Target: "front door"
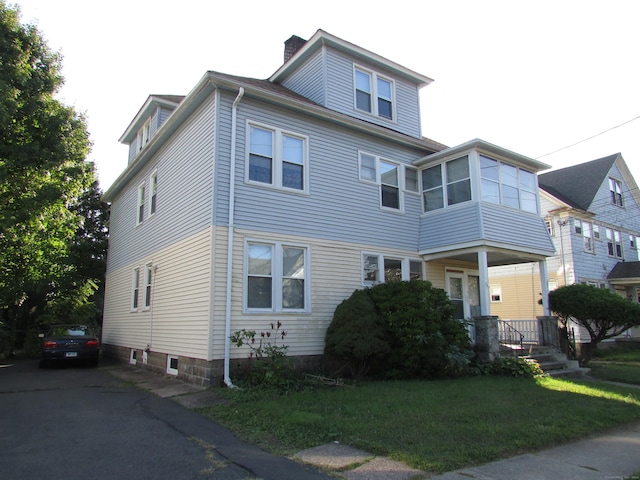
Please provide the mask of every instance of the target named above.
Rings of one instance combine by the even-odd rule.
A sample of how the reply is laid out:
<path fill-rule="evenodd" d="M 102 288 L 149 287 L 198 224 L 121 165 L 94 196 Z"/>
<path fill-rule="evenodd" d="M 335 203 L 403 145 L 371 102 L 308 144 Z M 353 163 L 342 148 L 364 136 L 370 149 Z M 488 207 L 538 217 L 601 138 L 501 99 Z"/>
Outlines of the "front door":
<path fill-rule="evenodd" d="M 465 271 L 452 270 L 446 272 L 446 278 L 447 292 L 451 302 L 455 305 L 454 318 L 460 320 L 470 319 L 472 317 L 481 315 L 481 308 L 479 282 L 479 275 Z M 475 332 L 473 323 L 469 323 L 467 327 L 469 331 L 469 335 L 472 340 L 475 340 Z"/>

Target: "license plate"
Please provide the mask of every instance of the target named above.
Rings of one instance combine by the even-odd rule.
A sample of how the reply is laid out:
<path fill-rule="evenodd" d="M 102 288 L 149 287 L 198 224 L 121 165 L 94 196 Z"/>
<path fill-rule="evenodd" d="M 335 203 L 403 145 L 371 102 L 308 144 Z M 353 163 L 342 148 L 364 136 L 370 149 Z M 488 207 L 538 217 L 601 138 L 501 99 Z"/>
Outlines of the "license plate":
<path fill-rule="evenodd" d="M 65 352 L 65 356 L 66 358 L 70 358 L 77 357 L 78 356 L 78 352 Z"/>

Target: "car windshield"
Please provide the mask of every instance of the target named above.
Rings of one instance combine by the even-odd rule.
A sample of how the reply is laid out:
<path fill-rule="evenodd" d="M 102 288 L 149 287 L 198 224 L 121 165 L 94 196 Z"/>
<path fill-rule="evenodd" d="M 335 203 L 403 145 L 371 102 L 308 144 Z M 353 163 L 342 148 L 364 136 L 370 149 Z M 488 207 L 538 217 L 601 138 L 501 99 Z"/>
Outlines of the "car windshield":
<path fill-rule="evenodd" d="M 50 336 L 83 336 L 91 334 L 87 326 L 58 326 L 52 328 Z"/>

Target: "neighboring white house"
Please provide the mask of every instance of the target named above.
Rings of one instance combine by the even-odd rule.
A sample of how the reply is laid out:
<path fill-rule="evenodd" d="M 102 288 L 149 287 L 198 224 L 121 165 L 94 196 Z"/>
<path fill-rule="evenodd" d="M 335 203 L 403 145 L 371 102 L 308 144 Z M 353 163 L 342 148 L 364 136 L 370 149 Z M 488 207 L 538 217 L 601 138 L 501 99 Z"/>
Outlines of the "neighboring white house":
<path fill-rule="evenodd" d="M 640 238 L 640 192 L 621 154 L 617 153 L 606 157 L 539 175 L 542 212 L 555 246 L 556 255 L 547 258 L 548 288 L 552 290 L 560 286 L 578 283 L 585 283 L 601 288 L 608 288 L 635 302 L 639 302 L 640 268 L 638 245 Z M 495 295 L 492 299 L 491 312 L 504 320 L 529 319 L 542 314 L 540 278 L 537 264 L 522 264 L 489 269 L 491 288 Z M 589 333 L 574 326 L 577 342 L 589 342 Z M 632 329 L 623 335 L 640 337 L 639 329 Z"/>
<path fill-rule="evenodd" d="M 230 381 L 235 359 L 246 358 L 248 352 L 231 346 L 228 335 L 243 328 L 260 331 L 279 320 L 287 332 L 288 354 L 310 361 L 323 353 L 325 333 L 337 305 L 354 291 L 379 282 L 423 278 L 448 291 L 462 318 L 490 314 L 489 266 L 543 261 L 555 252 L 541 213 L 536 173 L 549 166 L 478 139 L 450 149 L 422 136 L 418 91 L 433 80 L 319 29 L 308 42 L 295 35 L 285 42 L 285 63 L 266 81 L 208 71 L 187 96 L 151 95 L 120 138 L 129 148 L 129 165 L 103 196 L 111 205 L 110 232 L 102 342 L 111 354 L 197 382 Z M 543 285 L 548 280 L 542 267 Z"/>

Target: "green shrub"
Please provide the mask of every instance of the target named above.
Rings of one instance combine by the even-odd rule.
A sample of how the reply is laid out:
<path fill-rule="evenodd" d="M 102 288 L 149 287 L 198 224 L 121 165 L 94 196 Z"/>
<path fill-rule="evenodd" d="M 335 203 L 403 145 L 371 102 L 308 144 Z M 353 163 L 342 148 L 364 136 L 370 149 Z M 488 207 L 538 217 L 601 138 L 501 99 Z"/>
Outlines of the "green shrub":
<path fill-rule="evenodd" d="M 342 302 L 337 308 L 325 339 L 325 353 L 339 357 L 352 367 L 352 371 L 363 375 L 371 367 L 372 372 L 388 377 L 410 378 L 415 377 L 432 378 L 465 374 L 471 362 L 472 354 L 465 326 L 453 318 L 454 307 L 443 290 L 435 288 L 427 280 L 406 282 L 388 282 L 355 292 L 350 298 Z"/>
<path fill-rule="evenodd" d="M 518 377 L 533 377 L 543 375 L 543 371 L 537 362 L 528 360 L 523 358 L 505 357 L 501 357 L 488 364 L 484 364 L 482 367 L 482 373 L 489 375 L 498 375 Z"/>

